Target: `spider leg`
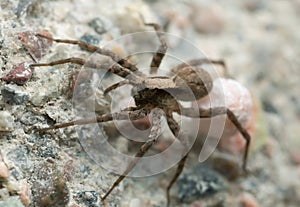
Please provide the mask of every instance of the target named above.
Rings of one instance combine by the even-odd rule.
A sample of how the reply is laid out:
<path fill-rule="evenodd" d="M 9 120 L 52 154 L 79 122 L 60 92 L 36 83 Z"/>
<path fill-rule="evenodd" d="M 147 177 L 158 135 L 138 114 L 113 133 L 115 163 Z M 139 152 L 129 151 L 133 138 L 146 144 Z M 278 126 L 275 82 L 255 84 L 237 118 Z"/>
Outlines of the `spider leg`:
<path fill-rule="evenodd" d="M 152 26 L 155 30 L 161 44 L 156 52 L 153 57 L 151 63 L 150 68 L 151 66 L 150 73 L 151 74 L 155 74 L 157 71 L 164 57 L 168 47 L 166 41 L 164 34 L 162 31 L 161 27 L 158 24 L 154 23 L 143 23 L 147 26 Z"/>
<path fill-rule="evenodd" d="M 62 43 L 78 45 L 81 49 L 88 51 L 93 53 L 94 52 L 98 53 L 102 55 L 110 57 L 113 60 L 123 67 L 128 69 L 131 71 L 137 71 L 138 69 L 136 66 L 125 59 L 121 57 L 112 51 L 111 50 L 95 46 L 81 41 L 73 40 L 61 39 L 57 39 L 47 36 L 40 34 L 36 34 L 37 36 L 51 40 L 55 42 Z"/>
<path fill-rule="evenodd" d="M 47 63 L 35 63 L 30 65 L 30 67 L 39 67 L 48 66 L 52 66 L 69 63 L 80 65 L 82 66 L 85 65 L 88 67 L 93 68 L 103 68 L 103 65 L 98 64 L 90 61 L 87 61 L 81 58 L 71 57 L 72 58 L 63 59 Z M 132 73 L 131 72 L 128 69 L 124 68 L 117 64 L 114 64 L 108 68 L 108 71 L 117 75 L 124 78 Z"/>
<path fill-rule="evenodd" d="M 185 67 L 192 66 L 192 67 L 195 66 L 206 64 L 214 64 L 222 66 L 225 72 L 225 76 L 228 77 L 229 77 L 229 73 L 225 62 L 224 60 L 215 60 L 204 58 L 201 58 L 197 59 L 193 59 L 186 62 L 178 65 L 170 70 L 175 73 L 179 70 Z"/>
<path fill-rule="evenodd" d="M 127 80 L 125 80 L 118 82 L 117 83 L 110 86 L 104 90 L 104 95 L 105 95 L 111 91 L 116 89 L 117 88 L 130 83 L 130 81 L 126 79 Z"/>
<path fill-rule="evenodd" d="M 114 113 L 110 113 L 94 117 L 80 119 L 69 122 L 64 123 L 45 128 L 39 129 L 35 131 L 45 131 L 55 129 L 63 128 L 76 125 L 84 125 L 88 124 L 105 122 L 115 120 L 126 120 L 129 118 L 128 117 L 132 120 L 136 120 L 141 119 L 145 117 L 147 113 L 145 109 L 143 108 L 139 110 L 135 110 L 135 108 L 130 108 L 129 110 L 125 111 L 118 112 Z"/>
<path fill-rule="evenodd" d="M 188 140 L 183 138 L 183 139 L 178 136 L 179 134 L 179 129 L 180 131 L 179 125 L 172 116 L 173 115 L 169 115 L 168 117 L 167 115 L 167 121 L 170 128 L 175 137 L 179 139 L 180 142 L 184 145 L 185 149 L 183 156 L 179 162 L 177 167 L 176 172 L 169 184 L 166 191 L 167 199 L 167 207 L 169 207 L 170 203 L 170 190 L 173 185 L 176 181 L 182 172 L 186 161 L 188 156 L 189 151 L 187 141 Z"/>
<path fill-rule="evenodd" d="M 126 169 L 113 184 L 101 199 L 103 202 L 106 198 L 121 181 L 128 175 L 138 162 L 157 140 L 159 136 L 161 130 L 161 126 L 160 126 L 162 114 L 155 109 L 153 110 L 152 125 L 151 130 L 148 138 L 146 142 L 141 146 L 139 150 L 136 154 L 134 159 L 130 162 Z"/>
<path fill-rule="evenodd" d="M 214 107 L 216 108 L 200 109 L 199 108 L 199 112 L 200 118 L 209 118 L 220 115 L 226 114 L 229 119 L 235 126 L 242 135 L 243 137 L 246 141 L 245 150 L 243 158 L 243 169 L 246 173 L 247 160 L 251 137 L 248 132 L 244 129 L 234 114 L 229 108 L 223 107 Z M 183 108 L 182 106 L 181 110 L 182 111 L 178 110 L 176 112 L 182 115 L 190 117 L 199 118 L 199 116 L 198 116 L 194 113 L 195 109 L 191 108 Z"/>

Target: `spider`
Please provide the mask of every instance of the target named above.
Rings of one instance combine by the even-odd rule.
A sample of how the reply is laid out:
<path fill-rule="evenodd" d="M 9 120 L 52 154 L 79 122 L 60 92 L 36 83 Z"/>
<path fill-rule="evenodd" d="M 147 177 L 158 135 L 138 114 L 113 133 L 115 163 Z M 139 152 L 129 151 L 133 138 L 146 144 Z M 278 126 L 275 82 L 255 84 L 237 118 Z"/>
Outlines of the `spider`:
<path fill-rule="evenodd" d="M 110 86 L 103 92 L 106 94 L 113 90 L 124 85 L 128 84 L 132 86 L 132 93 L 136 106 L 127 108 L 119 112 L 97 115 L 96 118 L 85 118 L 40 129 L 38 131 L 44 131 L 78 125 L 106 122 L 114 120 L 126 120 L 129 116 L 131 120 L 140 120 L 151 114 L 152 114 L 150 133 L 148 137 L 126 169 L 111 186 L 101 198 L 102 202 L 106 199 L 114 189 L 128 174 L 145 154 L 157 141 L 161 130 L 160 121 L 164 116 L 173 135 L 178 139 L 185 149 L 177 166 L 176 172 L 166 189 L 167 207 L 170 203 L 170 190 L 173 185 L 182 172 L 190 150 L 187 146 L 185 138 L 179 135 L 180 127 L 172 115 L 175 113 L 188 117 L 199 118 L 209 118 L 220 115 L 226 114 L 229 119 L 243 136 L 246 141 L 245 150 L 243 157 L 243 163 L 242 167 L 246 171 L 247 158 L 250 141 L 250 136 L 247 131 L 243 128 L 234 114 L 231 110 L 225 107 L 218 107 L 205 109 L 199 108 L 195 114 L 195 108 L 183 107 L 178 101 L 191 101 L 200 99 L 210 94 L 213 85 L 213 81 L 208 72 L 199 66 L 210 63 L 225 66 L 224 61 L 220 60 L 212 60 L 204 58 L 190 60 L 171 69 L 175 75 L 173 77 L 161 76 L 147 76 L 139 70 L 136 66 L 126 59 L 121 57 L 110 50 L 105 48 L 95 46 L 81 41 L 62 39 L 57 39 L 40 34 L 36 35 L 56 42 L 76 45 L 86 51 L 110 57 L 116 63 L 109 67 L 108 71 L 125 79 Z M 151 63 L 150 75 L 156 73 L 166 53 L 168 47 L 165 36 L 158 24 L 144 22 L 145 26 L 153 26 L 160 43 L 158 50 L 154 54 Z M 80 58 L 73 57 L 47 63 L 37 63 L 31 64 L 31 67 L 51 66 L 68 63 L 71 63 L 83 66 L 84 65 L 95 68 L 101 68 L 101 66 Z M 189 96 L 185 85 L 192 91 L 193 97 Z M 176 98 L 170 94 L 176 94 Z"/>

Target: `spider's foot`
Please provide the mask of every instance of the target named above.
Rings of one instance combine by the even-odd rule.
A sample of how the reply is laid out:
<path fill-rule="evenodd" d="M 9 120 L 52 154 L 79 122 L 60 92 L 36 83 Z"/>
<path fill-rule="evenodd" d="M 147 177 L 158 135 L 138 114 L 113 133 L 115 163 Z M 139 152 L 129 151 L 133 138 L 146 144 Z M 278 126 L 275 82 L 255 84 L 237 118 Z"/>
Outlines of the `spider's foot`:
<path fill-rule="evenodd" d="M 40 33 L 36 33 L 35 36 L 48 39 L 51 40 L 55 40 L 53 38 L 47 35 L 46 35 Z"/>

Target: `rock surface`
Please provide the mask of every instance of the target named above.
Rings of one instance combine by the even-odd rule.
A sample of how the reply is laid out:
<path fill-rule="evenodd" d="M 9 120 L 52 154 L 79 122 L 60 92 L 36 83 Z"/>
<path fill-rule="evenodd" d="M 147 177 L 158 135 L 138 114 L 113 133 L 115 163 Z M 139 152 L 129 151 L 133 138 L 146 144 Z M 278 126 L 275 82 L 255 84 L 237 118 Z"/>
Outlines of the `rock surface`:
<path fill-rule="evenodd" d="M 104 97 L 102 89 L 122 79 L 103 71 L 110 62 L 105 58 L 90 54 L 74 45 L 62 44 L 40 39 L 33 35 L 40 31 L 47 32 L 56 38 L 83 40 L 109 48 L 138 66 L 147 72 L 153 54 L 138 53 L 142 51 L 156 51 L 159 46 L 159 42 L 153 28 L 143 25 L 141 13 L 147 22 L 158 22 L 164 30 L 173 34 L 168 41 L 170 55 L 161 65 L 162 75 L 166 75 L 173 64 L 193 58 L 199 58 L 198 54 L 216 59 L 224 59 L 227 65 L 229 75 L 249 90 L 254 102 L 254 110 L 259 110 L 251 123 L 258 123 L 253 139 L 255 142 L 250 151 L 248 166 L 250 174 L 245 177 L 238 173 L 241 148 L 231 156 L 237 159 L 222 159 L 214 154 L 204 164 L 221 163 L 225 169 L 233 169 L 234 173 L 226 173 L 214 165 L 211 171 L 219 171 L 221 178 L 228 181 L 228 187 L 221 191 L 222 195 L 210 194 L 203 198 L 192 198 L 186 203 L 177 199 L 179 184 L 175 184 L 171 192 L 171 201 L 173 207 L 206 206 L 237 206 L 242 204 L 246 206 L 281 207 L 298 207 L 300 195 L 299 161 L 295 152 L 299 152 L 300 144 L 299 70 L 300 38 L 297 29 L 300 17 L 299 1 L 245 0 L 241 1 L 223 0 L 210 0 L 185 2 L 168 0 L 164 1 L 135 0 L 129 1 L 107 1 L 59 0 L 53 1 L 31 0 L 6 0 L 0 2 L 0 77 L 5 77 L 14 68 L 26 72 L 20 83 L 16 76 L 17 72 L 13 71 L 8 78 L 0 79 L 0 148 L 6 164 L 0 160 L 0 169 L 5 169 L 0 177 L 0 206 L 53 206 L 56 201 L 61 206 L 84 206 L 100 205 L 99 196 L 103 195 L 115 180 L 117 176 L 90 159 L 91 155 L 106 166 L 118 167 L 124 163 L 111 155 L 101 156 L 105 153 L 98 148 L 100 140 L 107 134 L 111 145 L 123 153 L 132 155 L 138 150 L 137 143 L 128 142 L 118 131 L 114 124 L 105 124 L 100 127 L 106 132 L 101 134 L 99 130 L 89 130 L 88 126 L 68 128 L 39 133 L 35 129 L 73 120 L 78 116 L 78 111 L 87 116 L 95 115 L 93 107 L 101 114 L 108 112 L 112 108 L 118 110 L 123 109 L 130 98 L 130 88 L 125 94 L 118 90 L 109 97 Z M 174 172 L 167 172 L 160 175 L 133 179 L 127 178 L 118 186 L 106 200 L 106 207 L 115 206 L 127 207 L 140 205 L 151 206 L 164 206 L 166 202 L 165 190 Z M 90 73 L 89 68 L 74 64 L 67 64 L 36 68 L 28 73 L 24 69 L 29 68 L 18 64 L 32 62 L 34 58 L 39 62 L 49 62 L 71 57 L 78 57 L 89 60 L 96 58 L 104 66 Z M 164 130 L 163 135 L 150 154 L 154 154 L 168 147 L 171 134 Z M 218 150 L 231 152 L 241 146 L 236 139 L 222 142 Z M 188 173 L 191 168 L 198 163 L 198 151 L 192 151 L 184 173 Z M 77 87 L 82 91 L 76 95 L 76 71 L 85 71 L 80 73 Z M 150 32 L 134 36 L 125 34 L 142 31 Z M 192 125 L 183 128 L 184 132 L 194 131 Z M 189 40 L 194 47 L 186 47 L 184 39 Z M 81 97 L 80 102 L 74 103 L 74 96 Z M 84 139 L 84 133 L 91 135 L 89 140 Z M 196 142 L 198 150 L 203 143 Z M 175 60 L 171 54 L 177 51 Z M 117 105 L 111 108 L 110 101 Z"/>

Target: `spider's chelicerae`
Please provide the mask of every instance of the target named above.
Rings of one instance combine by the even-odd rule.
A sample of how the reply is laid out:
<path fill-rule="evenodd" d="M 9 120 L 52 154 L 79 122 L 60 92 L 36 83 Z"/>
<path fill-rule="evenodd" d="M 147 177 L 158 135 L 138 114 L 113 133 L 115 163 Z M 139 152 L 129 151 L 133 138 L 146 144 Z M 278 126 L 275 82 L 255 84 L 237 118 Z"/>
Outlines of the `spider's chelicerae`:
<path fill-rule="evenodd" d="M 164 115 L 168 125 L 173 134 L 186 148 L 179 163 L 175 174 L 167 187 L 167 206 L 169 206 L 170 200 L 170 189 L 181 173 L 189 153 L 189 149 L 184 138 L 179 138 L 179 125 L 172 115 L 175 113 L 188 117 L 201 118 L 208 118 L 225 114 L 243 136 L 246 141 L 245 151 L 243 158 L 243 169 L 246 170 L 246 164 L 250 140 L 250 136 L 247 132 L 241 125 L 231 110 L 225 107 L 218 107 L 205 109 L 199 108 L 198 113 L 194 113 L 195 109 L 181 106 L 177 100 L 182 101 L 190 101 L 197 100 L 208 95 L 211 90 L 213 85 L 213 81 L 207 71 L 198 67 L 201 65 L 211 63 L 225 66 L 223 61 L 219 60 L 201 59 L 194 59 L 181 64 L 170 70 L 175 74 L 173 77 L 152 76 L 148 77 L 140 71 L 136 66 L 126 59 L 121 57 L 110 50 L 74 40 L 57 39 L 39 34 L 36 34 L 43 37 L 59 43 L 64 43 L 77 45 L 82 49 L 109 57 L 116 63 L 107 70 L 125 79 L 105 89 L 104 93 L 108 93 L 117 88 L 129 83 L 132 87 L 132 93 L 136 106 L 127 108 L 119 112 L 100 115 L 95 118 L 85 118 L 41 129 L 40 131 L 62 128 L 70 126 L 104 122 L 115 120 L 126 120 L 129 116 L 131 120 L 138 120 L 144 118 L 152 112 L 152 123 L 149 136 L 136 154 L 134 159 L 129 164 L 124 172 L 101 198 L 103 202 L 116 186 L 122 181 L 157 140 L 160 133 L 160 120 Z M 146 26 L 152 26 L 155 30 L 160 42 L 160 46 L 152 58 L 150 74 L 155 74 L 159 67 L 164 57 L 167 50 L 167 43 L 159 25 L 154 23 L 147 23 Z M 99 66 L 80 58 L 69 58 L 47 63 L 40 63 L 32 64 L 31 67 L 50 66 L 61 64 L 70 63 L 97 68 L 102 68 Z M 186 84 L 193 94 L 192 98 L 186 90 Z M 176 100 L 171 94 L 176 92 Z"/>

